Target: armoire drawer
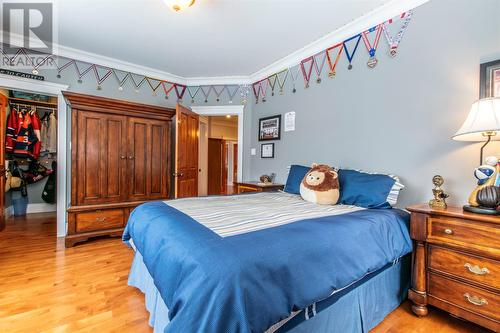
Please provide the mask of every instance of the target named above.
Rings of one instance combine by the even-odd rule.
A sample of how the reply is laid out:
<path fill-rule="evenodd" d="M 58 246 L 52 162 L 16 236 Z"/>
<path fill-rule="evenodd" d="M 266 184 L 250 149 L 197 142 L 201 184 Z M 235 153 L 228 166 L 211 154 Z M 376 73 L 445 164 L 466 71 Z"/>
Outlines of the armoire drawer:
<path fill-rule="evenodd" d="M 123 227 L 125 222 L 125 213 L 123 209 L 108 209 L 106 210 L 97 210 L 86 212 L 76 213 L 76 232 L 82 232 L 111 229 Z"/>

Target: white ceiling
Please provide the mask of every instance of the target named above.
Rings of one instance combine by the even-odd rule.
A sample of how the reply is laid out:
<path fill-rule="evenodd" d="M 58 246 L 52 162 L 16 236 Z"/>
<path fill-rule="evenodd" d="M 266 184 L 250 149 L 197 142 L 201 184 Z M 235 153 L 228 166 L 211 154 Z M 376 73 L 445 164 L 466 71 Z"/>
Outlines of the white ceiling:
<path fill-rule="evenodd" d="M 254 73 L 333 31 L 392 0 L 197 0 L 194 6 L 183 12 L 177 13 L 166 7 L 162 0 L 57 0 L 58 42 L 62 46 L 80 50 L 184 77 L 247 76 Z"/>

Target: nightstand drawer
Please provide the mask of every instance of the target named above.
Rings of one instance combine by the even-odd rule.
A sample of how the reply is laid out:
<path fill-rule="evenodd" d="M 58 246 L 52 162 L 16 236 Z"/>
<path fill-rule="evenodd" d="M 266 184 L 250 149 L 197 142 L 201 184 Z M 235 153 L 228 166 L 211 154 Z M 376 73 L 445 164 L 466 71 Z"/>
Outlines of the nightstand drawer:
<path fill-rule="evenodd" d="M 123 209 L 110 209 L 106 210 L 97 210 L 88 212 L 76 213 L 76 231 L 81 232 L 111 229 L 116 228 L 120 228 L 124 226 L 125 219 L 125 215 Z"/>
<path fill-rule="evenodd" d="M 460 283 L 450 279 L 442 277 L 431 272 L 429 275 L 429 295 L 433 296 L 442 300 L 470 311 L 496 320 L 500 320 L 500 314 L 498 310 L 500 307 L 500 295 L 477 288 L 464 283 Z"/>
<path fill-rule="evenodd" d="M 450 274 L 494 288 L 500 289 L 500 262 L 493 260 L 478 257 L 446 249 L 440 247 L 430 246 L 429 249 L 429 268 Z"/>
<path fill-rule="evenodd" d="M 258 188 L 254 187 L 252 187 L 246 186 L 240 185 L 238 187 L 238 194 L 252 192 L 260 192 Z"/>
<path fill-rule="evenodd" d="M 435 240 L 452 244 L 467 246 L 471 245 L 484 250 L 494 248 L 500 250 L 500 228 L 491 227 L 475 221 L 470 221 L 463 219 L 458 219 L 443 217 L 430 217 L 429 220 L 430 225 L 429 228 L 428 240 L 431 242 Z"/>

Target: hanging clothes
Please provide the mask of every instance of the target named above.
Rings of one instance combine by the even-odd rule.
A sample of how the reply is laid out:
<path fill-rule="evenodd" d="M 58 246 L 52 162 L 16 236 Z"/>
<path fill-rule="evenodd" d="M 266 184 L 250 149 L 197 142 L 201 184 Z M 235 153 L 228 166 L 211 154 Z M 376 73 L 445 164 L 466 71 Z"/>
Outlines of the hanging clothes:
<path fill-rule="evenodd" d="M 53 111 L 45 115 L 42 119 L 41 124 L 41 132 L 42 152 L 55 153 L 57 152 L 57 119 Z"/>
<path fill-rule="evenodd" d="M 9 116 L 6 134 L 6 152 L 16 157 L 37 159 L 40 153 L 41 143 L 39 137 L 40 125 L 40 121 L 36 112 L 27 110 L 20 111 L 13 108 Z"/>
<path fill-rule="evenodd" d="M 7 124 L 5 144 L 5 149 L 6 153 L 10 154 L 14 152 L 15 143 L 17 139 L 17 135 L 19 128 L 19 124 L 20 120 L 17 109 L 12 108 L 7 120 Z"/>
<path fill-rule="evenodd" d="M 57 164 L 54 160 L 51 167 L 53 171 L 49 176 L 45 185 L 44 189 L 42 193 L 42 199 L 46 202 L 52 204 L 56 203 L 56 187 L 57 189 L 56 180 L 56 174 Z"/>
<path fill-rule="evenodd" d="M 57 151 L 57 119 L 54 113 L 55 112 L 53 112 L 49 114 L 48 119 L 48 125 L 45 140 L 45 144 L 46 150 L 50 153 L 56 153 Z"/>
<path fill-rule="evenodd" d="M 37 112 L 35 108 L 34 107 L 30 113 L 29 113 L 31 117 L 32 125 L 33 130 L 37 140 L 33 143 L 31 148 L 30 146 L 31 156 L 35 161 L 39 157 L 42 145 L 41 136 L 41 122 Z"/>

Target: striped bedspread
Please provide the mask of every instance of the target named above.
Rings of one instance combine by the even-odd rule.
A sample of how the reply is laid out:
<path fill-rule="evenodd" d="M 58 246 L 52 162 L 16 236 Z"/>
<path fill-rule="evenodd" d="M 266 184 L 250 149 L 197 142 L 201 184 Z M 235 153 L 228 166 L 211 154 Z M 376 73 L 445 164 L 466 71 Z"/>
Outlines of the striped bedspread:
<path fill-rule="evenodd" d="M 199 197 L 165 201 L 166 204 L 186 214 L 222 237 L 231 236 L 278 226 L 302 220 L 349 213 L 363 209 L 355 206 L 341 205 L 319 205 L 305 201 L 298 195 L 281 192 L 265 192 L 254 194 L 231 196 Z"/>

